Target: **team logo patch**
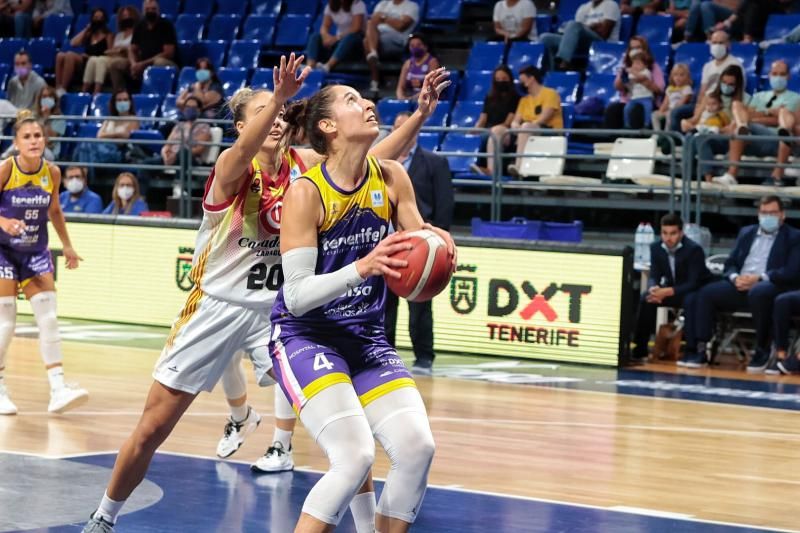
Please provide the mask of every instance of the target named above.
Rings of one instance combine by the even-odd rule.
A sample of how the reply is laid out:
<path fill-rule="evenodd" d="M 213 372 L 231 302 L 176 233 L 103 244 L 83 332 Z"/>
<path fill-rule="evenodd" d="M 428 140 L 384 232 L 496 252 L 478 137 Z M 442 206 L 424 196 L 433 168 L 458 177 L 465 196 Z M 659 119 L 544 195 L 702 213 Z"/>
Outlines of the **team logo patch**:
<path fill-rule="evenodd" d="M 261 173 L 259 170 L 255 175 L 250 185 L 250 189 L 252 193 L 261 193 L 262 187 Z"/>
<path fill-rule="evenodd" d="M 383 192 L 379 190 L 372 190 L 371 193 L 371 202 L 373 207 L 384 207 L 384 199 Z"/>
<path fill-rule="evenodd" d="M 49 177 L 45 175 L 41 177 L 41 184 L 43 188 L 45 188 L 49 187 L 50 181 L 49 182 Z"/>
<path fill-rule="evenodd" d="M 177 287 L 183 291 L 189 291 L 193 288 L 194 284 L 189 275 L 191 271 L 194 248 L 188 247 L 179 247 L 178 251 L 178 255 L 176 259 L 175 280 Z"/>
<path fill-rule="evenodd" d="M 450 301 L 452 309 L 457 313 L 462 315 L 471 313 L 475 309 L 477 302 L 477 293 L 478 281 L 477 277 L 458 275 L 452 277 L 450 285 Z M 477 268 L 473 265 L 458 265 L 455 271 L 474 273 Z"/>

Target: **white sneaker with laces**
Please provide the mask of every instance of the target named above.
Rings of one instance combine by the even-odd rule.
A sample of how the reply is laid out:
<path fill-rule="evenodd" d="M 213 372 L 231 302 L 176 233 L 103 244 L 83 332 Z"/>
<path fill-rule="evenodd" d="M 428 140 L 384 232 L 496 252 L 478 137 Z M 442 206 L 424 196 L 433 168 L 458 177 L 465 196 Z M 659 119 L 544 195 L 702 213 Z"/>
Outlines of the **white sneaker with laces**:
<path fill-rule="evenodd" d="M 726 172 L 726 173 L 720 176 L 714 177 L 712 178 L 712 182 L 727 186 L 734 186 L 738 184 L 738 182 L 735 177 Z"/>
<path fill-rule="evenodd" d="M 71 409 L 76 408 L 88 402 L 88 391 L 71 384 L 51 391 L 51 396 L 48 408 L 49 412 L 59 414 Z"/>
<path fill-rule="evenodd" d="M 291 446 L 287 451 L 283 446 L 281 442 L 275 441 L 267 450 L 265 454 L 254 463 L 251 467 L 252 472 L 271 473 L 290 471 L 294 469 L 294 464 Z"/>
<path fill-rule="evenodd" d="M 224 428 L 224 434 L 218 444 L 216 454 L 221 458 L 226 458 L 231 456 L 240 448 L 247 436 L 254 432 L 260 423 L 261 417 L 253 408 L 248 406 L 248 413 L 246 418 L 240 422 L 236 422 L 230 417 Z"/>
<path fill-rule="evenodd" d="M 0 384 L 0 415 L 13 415 L 17 414 L 18 410 L 15 404 L 11 401 L 6 387 L 4 384 Z"/>

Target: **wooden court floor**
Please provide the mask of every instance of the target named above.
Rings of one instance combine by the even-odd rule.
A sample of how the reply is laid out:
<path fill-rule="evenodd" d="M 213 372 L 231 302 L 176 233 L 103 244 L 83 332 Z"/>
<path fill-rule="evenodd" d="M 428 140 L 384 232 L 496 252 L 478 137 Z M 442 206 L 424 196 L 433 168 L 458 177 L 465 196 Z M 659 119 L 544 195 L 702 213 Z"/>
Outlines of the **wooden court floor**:
<path fill-rule="evenodd" d="M 797 504 L 800 499 L 800 412 L 793 411 L 542 387 L 509 385 L 442 378 L 422 378 L 417 381 L 428 408 L 437 447 L 430 483 L 611 508 L 637 508 L 690 515 L 702 519 L 785 529 L 798 529 Z M 150 373 L 158 354 L 156 350 L 64 342 L 67 381 L 77 381 L 91 392 L 90 402 L 79 410 L 58 417 L 47 414 L 48 387 L 35 339 L 16 338 L 10 348 L 5 378 L 20 415 L 0 418 L 0 451 L 25 452 L 52 456 L 116 450 L 137 421 L 151 380 Z M 228 413 L 221 392 L 200 395 L 162 449 L 212 457 Z M 252 461 L 262 454 L 271 436 L 272 389 L 257 389 L 249 374 L 251 402 L 265 418 L 261 426 L 233 458 Z M 301 428 L 294 439 L 296 465 L 325 470 L 326 458 Z M 389 464 L 379 450 L 375 474 L 383 478 Z"/>

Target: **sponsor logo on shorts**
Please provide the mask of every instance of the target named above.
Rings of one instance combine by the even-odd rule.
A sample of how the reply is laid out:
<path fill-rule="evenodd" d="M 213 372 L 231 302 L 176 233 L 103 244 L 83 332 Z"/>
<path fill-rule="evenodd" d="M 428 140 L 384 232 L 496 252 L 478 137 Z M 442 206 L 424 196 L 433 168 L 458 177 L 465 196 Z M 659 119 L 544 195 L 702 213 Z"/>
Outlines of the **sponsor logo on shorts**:
<path fill-rule="evenodd" d="M 176 260 L 175 281 L 178 288 L 184 291 L 189 291 L 193 288 L 194 283 L 190 276 L 194 248 L 190 247 L 179 247 Z"/>

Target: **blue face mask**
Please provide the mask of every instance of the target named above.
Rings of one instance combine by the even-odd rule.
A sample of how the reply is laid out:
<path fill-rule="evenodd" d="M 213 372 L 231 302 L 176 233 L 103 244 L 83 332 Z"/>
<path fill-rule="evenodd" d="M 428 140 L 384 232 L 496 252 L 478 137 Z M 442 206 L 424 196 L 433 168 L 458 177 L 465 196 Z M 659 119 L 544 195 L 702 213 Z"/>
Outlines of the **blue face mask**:
<path fill-rule="evenodd" d="M 51 97 L 44 97 L 40 99 L 40 104 L 42 108 L 43 109 L 53 109 L 55 105 L 55 99 Z"/>
<path fill-rule="evenodd" d="M 116 110 L 120 113 L 125 113 L 129 112 L 130 108 L 130 101 L 116 101 L 115 104 Z"/>
<path fill-rule="evenodd" d="M 778 216 L 774 215 L 759 215 L 758 219 L 760 228 L 767 233 L 772 233 L 778 230 L 780 224 L 780 220 Z"/>
<path fill-rule="evenodd" d="M 720 82 L 720 90 L 723 95 L 730 96 L 734 94 L 735 90 L 735 86 L 725 83 Z"/>
<path fill-rule="evenodd" d="M 788 81 L 787 77 L 783 76 L 769 76 L 770 87 L 775 91 L 784 91 L 787 87 Z"/>
<path fill-rule="evenodd" d="M 184 119 L 188 121 L 193 121 L 197 119 L 199 115 L 199 109 L 195 107 L 185 107 L 182 114 Z"/>
<path fill-rule="evenodd" d="M 211 75 L 210 70 L 206 69 L 198 69 L 195 73 L 196 78 L 198 82 L 204 82 L 209 80 Z"/>

